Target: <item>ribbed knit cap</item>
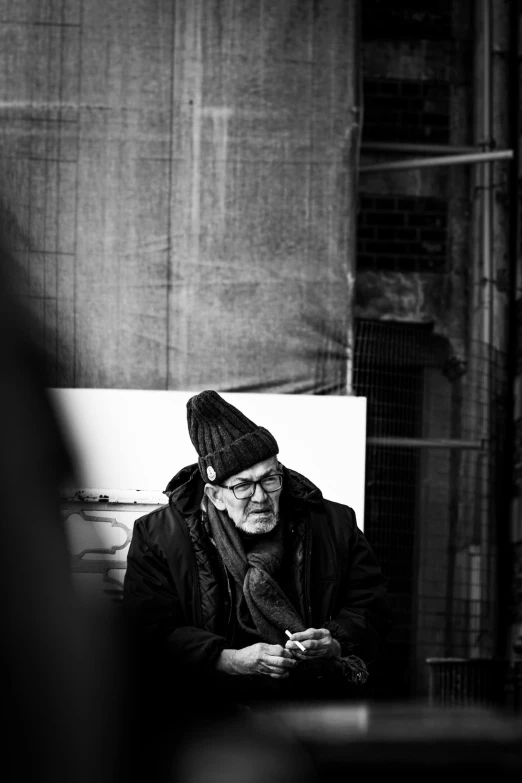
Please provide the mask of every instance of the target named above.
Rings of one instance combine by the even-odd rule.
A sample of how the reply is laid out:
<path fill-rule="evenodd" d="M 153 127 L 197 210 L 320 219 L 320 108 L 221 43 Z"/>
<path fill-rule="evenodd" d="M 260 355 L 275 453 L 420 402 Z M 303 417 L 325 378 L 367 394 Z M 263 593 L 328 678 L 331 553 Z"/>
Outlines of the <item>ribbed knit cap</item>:
<path fill-rule="evenodd" d="M 219 484 L 227 478 L 277 454 L 279 450 L 276 441 L 269 431 L 256 425 L 235 407 L 226 401 L 214 390 L 205 390 L 191 398 L 187 404 L 187 419 L 190 438 L 199 456 L 198 465 L 204 481 Z"/>

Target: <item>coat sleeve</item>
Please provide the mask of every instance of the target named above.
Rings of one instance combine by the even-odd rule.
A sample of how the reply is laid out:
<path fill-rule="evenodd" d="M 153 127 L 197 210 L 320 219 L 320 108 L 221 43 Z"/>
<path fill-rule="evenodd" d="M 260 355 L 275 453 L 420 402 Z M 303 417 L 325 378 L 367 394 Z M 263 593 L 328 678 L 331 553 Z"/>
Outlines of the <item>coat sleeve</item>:
<path fill-rule="evenodd" d="M 342 568 L 342 576 L 333 616 L 324 625 L 340 643 L 342 656 L 356 655 L 368 663 L 375 660 L 386 637 L 392 626 L 391 613 L 386 597 L 388 580 L 383 574 L 379 563 L 368 541 L 356 524 L 355 513 L 349 508 L 351 516 L 352 540 L 348 548 L 346 567 Z"/>
<path fill-rule="evenodd" d="M 130 627 L 142 646 L 151 655 L 158 653 L 163 660 L 205 674 L 212 673 L 221 651 L 230 646 L 226 639 L 194 625 L 188 621 L 176 583 L 166 558 L 157 543 L 152 544 L 138 519 L 135 526 L 128 554 L 123 596 L 124 613 Z"/>

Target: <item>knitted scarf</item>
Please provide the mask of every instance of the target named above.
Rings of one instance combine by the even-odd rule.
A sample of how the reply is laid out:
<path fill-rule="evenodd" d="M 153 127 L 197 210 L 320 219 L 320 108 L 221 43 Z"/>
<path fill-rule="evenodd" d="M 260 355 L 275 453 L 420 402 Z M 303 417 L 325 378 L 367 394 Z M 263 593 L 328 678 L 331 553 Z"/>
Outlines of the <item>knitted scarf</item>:
<path fill-rule="evenodd" d="M 263 640 L 273 644 L 284 644 L 287 640 L 285 633 L 287 629 L 292 633 L 305 630 L 303 622 L 276 580 L 281 567 L 283 556 L 283 537 L 281 523 L 277 527 L 270 539 L 262 536 L 246 554 L 239 535 L 235 526 L 224 511 L 217 510 L 210 501 L 207 505 L 208 520 L 214 541 L 227 569 L 232 576 L 236 587 L 236 608 L 238 623 L 246 632 L 256 635 Z"/>

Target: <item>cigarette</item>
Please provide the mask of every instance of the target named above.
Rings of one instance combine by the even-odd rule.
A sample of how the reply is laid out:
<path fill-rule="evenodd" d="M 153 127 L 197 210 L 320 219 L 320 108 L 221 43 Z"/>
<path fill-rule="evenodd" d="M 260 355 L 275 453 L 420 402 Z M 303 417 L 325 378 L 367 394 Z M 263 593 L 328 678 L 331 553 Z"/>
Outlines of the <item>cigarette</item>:
<path fill-rule="evenodd" d="M 297 640 L 293 640 L 297 646 L 298 646 L 301 651 L 306 652 L 306 650 L 302 644 L 298 641 Z M 292 635 L 287 629 L 285 632 L 288 637 L 290 638 Z"/>

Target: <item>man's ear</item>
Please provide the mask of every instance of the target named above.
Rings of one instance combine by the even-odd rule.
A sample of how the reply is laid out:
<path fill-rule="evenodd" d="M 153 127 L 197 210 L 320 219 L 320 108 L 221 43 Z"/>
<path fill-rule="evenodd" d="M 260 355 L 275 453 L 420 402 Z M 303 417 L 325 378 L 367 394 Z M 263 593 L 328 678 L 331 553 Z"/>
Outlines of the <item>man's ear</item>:
<path fill-rule="evenodd" d="M 211 484 L 207 483 L 204 489 L 205 493 L 210 500 L 217 509 L 224 511 L 226 507 L 223 501 L 222 497 L 221 488 Z"/>

